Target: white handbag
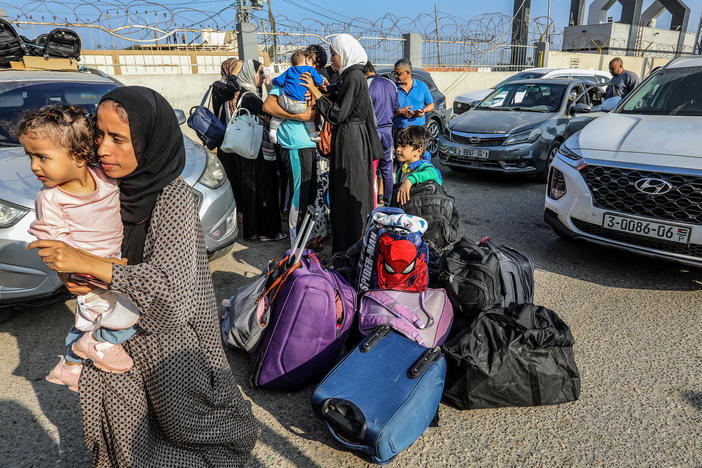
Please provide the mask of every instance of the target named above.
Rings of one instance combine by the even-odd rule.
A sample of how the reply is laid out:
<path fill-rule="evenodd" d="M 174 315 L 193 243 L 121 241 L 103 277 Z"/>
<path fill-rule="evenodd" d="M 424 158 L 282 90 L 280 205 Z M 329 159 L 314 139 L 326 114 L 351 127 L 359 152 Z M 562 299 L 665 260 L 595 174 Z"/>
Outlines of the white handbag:
<path fill-rule="evenodd" d="M 227 125 L 226 132 L 220 148 L 224 152 L 237 154 L 248 159 L 257 159 L 262 142 L 263 132 L 263 126 L 258 121 L 257 117 L 252 114 L 246 109 L 238 105 Z"/>

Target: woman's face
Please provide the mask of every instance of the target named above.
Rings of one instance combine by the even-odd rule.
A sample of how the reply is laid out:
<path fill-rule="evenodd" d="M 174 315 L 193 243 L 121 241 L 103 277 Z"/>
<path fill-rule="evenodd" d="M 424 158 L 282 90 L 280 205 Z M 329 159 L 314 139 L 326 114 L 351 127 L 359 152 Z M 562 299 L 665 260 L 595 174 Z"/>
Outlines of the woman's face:
<path fill-rule="evenodd" d="M 265 74 L 262 64 L 258 69 L 256 75 L 256 87 L 260 87 L 262 84 L 265 78 Z"/>
<path fill-rule="evenodd" d="M 339 71 L 341 68 L 341 59 L 339 55 L 335 52 L 333 48 L 330 47 L 331 63 L 332 67 L 335 71 Z"/>
<path fill-rule="evenodd" d="M 108 104 L 104 104 L 99 107 L 97 114 L 98 153 L 105 174 L 114 179 L 120 179 L 132 173 L 137 168 L 138 164 L 131 139 L 131 134 L 128 122 L 122 120 L 114 107 Z"/>

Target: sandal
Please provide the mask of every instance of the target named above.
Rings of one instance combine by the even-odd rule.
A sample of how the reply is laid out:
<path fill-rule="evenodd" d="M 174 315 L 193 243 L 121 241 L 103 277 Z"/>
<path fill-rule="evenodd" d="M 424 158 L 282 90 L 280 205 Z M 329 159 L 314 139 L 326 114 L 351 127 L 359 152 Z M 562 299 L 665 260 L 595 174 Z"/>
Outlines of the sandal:
<path fill-rule="evenodd" d="M 258 236 L 258 240 L 262 242 L 267 242 L 278 241 L 286 239 L 288 237 L 286 233 L 279 232 L 273 238 L 265 236 Z"/>

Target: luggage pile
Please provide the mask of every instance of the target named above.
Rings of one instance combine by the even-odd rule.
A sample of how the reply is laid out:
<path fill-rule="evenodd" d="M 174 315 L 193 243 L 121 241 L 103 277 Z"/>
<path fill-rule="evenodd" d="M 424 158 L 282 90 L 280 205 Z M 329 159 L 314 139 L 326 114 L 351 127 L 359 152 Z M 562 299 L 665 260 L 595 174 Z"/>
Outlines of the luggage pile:
<path fill-rule="evenodd" d="M 81 43 L 80 39 L 76 32 L 63 28 L 56 28 L 45 34 L 41 34 L 33 40 L 18 34 L 14 27 L 7 21 L 0 17 L 0 67 L 9 67 L 11 61 L 20 61 L 23 57 L 28 56 L 63 58 L 73 59 L 77 61 L 80 59 Z"/>
<path fill-rule="evenodd" d="M 467 409 L 554 404 L 577 400 L 581 383 L 573 354 L 574 339 L 567 325 L 552 311 L 533 304 L 534 266 L 526 256 L 511 248 L 494 244 L 489 238 L 477 243 L 464 238 L 457 240 L 457 215 L 452 203 L 439 199 L 427 213 L 446 213 L 445 226 L 432 229 L 427 220 L 396 207 L 379 207 L 370 214 L 364 235 L 341 260 L 334 258 L 335 269 L 323 267 L 314 253 L 304 249 L 318 215 L 308 210 L 295 246 L 279 262 L 271 261 L 263 274 L 224 302 L 223 338 L 227 344 L 251 353 L 251 385 L 290 392 L 317 383 L 312 396 L 312 408 L 340 445 L 376 463 L 384 465 L 419 438 L 429 426 L 437 426 L 440 400 L 459 409 Z M 431 197 L 440 192 L 424 187 Z"/>

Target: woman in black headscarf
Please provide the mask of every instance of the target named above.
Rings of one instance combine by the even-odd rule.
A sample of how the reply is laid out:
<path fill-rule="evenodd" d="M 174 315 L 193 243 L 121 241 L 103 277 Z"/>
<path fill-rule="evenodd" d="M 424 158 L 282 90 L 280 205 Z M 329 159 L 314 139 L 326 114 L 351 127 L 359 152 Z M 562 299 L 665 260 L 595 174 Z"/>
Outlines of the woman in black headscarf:
<path fill-rule="evenodd" d="M 258 117 L 260 123 L 264 125 L 262 144 L 257 158 L 253 160 L 232 153 L 228 153 L 218 150 L 218 156 L 234 189 L 238 209 L 243 216 L 243 237 L 247 240 L 259 240 L 264 241 L 285 239 L 286 235 L 280 232 L 281 223 L 278 194 L 279 187 L 275 149 L 268 139 L 268 125 L 271 117 L 262 110 L 261 88 L 264 78 L 263 69 L 259 61 L 251 60 L 232 64 L 229 59 L 222 64 L 222 75 L 228 74 L 227 83 L 235 81 L 239 91 L 231 97 L 232 101 L 213 101 L 213 109 L 226 125 L 236 108 L 243 108 Z"/>
<path fill-rule="evenodd" d="M 93 466 L 237 466 L 243 464 L 257 439 L 259 428 L 237 386 L 222 347 L 217 311 L 203 234 L 197 212 L 197 202 L 192 190 L 180 176 L 185 160 L 183 137 L 173 110 L 164 98 L 151 89 L 140 87 L 119 87 L 104 96 L 98 108 L 99 155 L 106 175 L 120 180 L 121 213 L 124 226 L 123 257 L 129 261 L 126 265 L 91 255 L 57 241 L 43 241 L 40 254 L 50 267 L 62 274 L 81 273 L 90 275 L 127 295 L 140 310 L 139 331 L 123 345 L 134 361 L 134 367 L 123 374 L 106 373 L 86 362 L 79 384 L 85 443 L 94 453 Z M 84 295 L 89 289 L 86 284 L 65 280 L 70 292 Z"/>

